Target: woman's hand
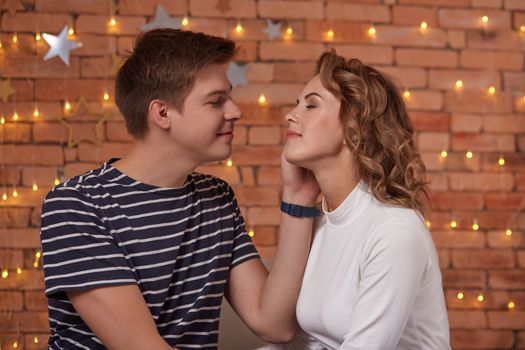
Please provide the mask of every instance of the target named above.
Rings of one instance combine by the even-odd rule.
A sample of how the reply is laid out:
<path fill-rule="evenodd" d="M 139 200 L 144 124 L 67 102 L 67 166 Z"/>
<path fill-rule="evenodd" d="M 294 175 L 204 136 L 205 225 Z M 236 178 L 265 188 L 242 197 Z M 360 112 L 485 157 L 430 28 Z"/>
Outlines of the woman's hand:
<path fill-rule="evenodd" d="M 286 160 L 284 150 L 281 156 L 281 166 L 283 182 L 283 201 L 290 203 L 306 206 L 315 206 L 320 189 L 314 175 L 310 170 L 293 165 Z"/>

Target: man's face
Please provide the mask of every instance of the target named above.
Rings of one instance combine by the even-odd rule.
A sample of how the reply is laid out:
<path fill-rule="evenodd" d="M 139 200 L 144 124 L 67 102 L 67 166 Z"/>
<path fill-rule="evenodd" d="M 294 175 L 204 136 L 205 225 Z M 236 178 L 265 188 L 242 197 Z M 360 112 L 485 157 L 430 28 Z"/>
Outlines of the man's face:
<path fill-rule="evenodd" d="M 231 85 L 227 77 L 227 64 L 210 64 L 196 73 L 193 86 L 185 100 L 180 113 L 171 107 L 168 113 L 176 113 L 170 133 L 175 143 L 193 160 L 199 164 L 214 161 L 223 160 L 231 156 L 234 124 L 241 116 L 240 110 L 231 97 Z"/>

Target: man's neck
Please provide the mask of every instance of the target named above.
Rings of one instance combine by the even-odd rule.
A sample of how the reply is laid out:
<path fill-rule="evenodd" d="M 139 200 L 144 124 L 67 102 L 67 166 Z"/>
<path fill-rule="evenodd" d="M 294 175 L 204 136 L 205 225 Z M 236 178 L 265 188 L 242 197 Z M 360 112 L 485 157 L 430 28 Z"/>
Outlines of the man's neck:
<path fill-rule="evenodd" d="M 170 188 L 182 187 L 187 177 L 195 168 L 198 164 L 190 161 L 185 157 L 175 151 L 170 152 L 165 149 L 148 145 L 137 140 L 129 153 L 121 159 L 113 163 L 112 165 L 127 176 L 143 183 L 159 187 Z"/>

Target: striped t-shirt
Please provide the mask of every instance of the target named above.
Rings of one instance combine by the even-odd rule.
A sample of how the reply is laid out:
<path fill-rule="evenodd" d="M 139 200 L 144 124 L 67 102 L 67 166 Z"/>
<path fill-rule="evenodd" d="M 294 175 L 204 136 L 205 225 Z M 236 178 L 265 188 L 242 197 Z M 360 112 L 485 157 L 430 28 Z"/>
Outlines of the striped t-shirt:
<path fill-rule="evenodd" d="M 83 321 L 67 298 L 66 291 L 130 284 L 136 284 L 140 289 L 161 335 L 170 345 L 183 349 L 216 349 L 218 341 L 218 326 L 221 304 L 230 269 L 246 261 L 259 257 L 246 229 L 232 190 L 225 182 L 213 176 L 194 173 L 190 174 L 182 188 L 160 188 L 133 180 L 111 165 L 112 160 L 101 167 L 67 181 L 53 189 L 45 198 L 41 219 L 41 234 L 46 294 L 48 298 L 50 328 L 49 349 L 106 349 L 101 342 Z"/>

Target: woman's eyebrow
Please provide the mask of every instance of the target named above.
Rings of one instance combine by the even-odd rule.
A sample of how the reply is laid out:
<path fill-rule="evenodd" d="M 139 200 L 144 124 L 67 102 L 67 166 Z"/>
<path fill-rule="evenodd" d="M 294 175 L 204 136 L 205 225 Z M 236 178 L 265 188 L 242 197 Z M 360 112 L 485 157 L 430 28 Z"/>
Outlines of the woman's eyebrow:
<path fill-rule="evenodd" d="M 309 97 L 315 95 L 313 96 L 317 96 L 322 99 L 324 98 L 319 94 L 315 92 L 310 92 L 312 93 L 307 93 L 309 94 L 305 95 L 304 99 L 306 100 Z M 299 104 L 299 99 L 297 99 L 297 104 Z"/>

